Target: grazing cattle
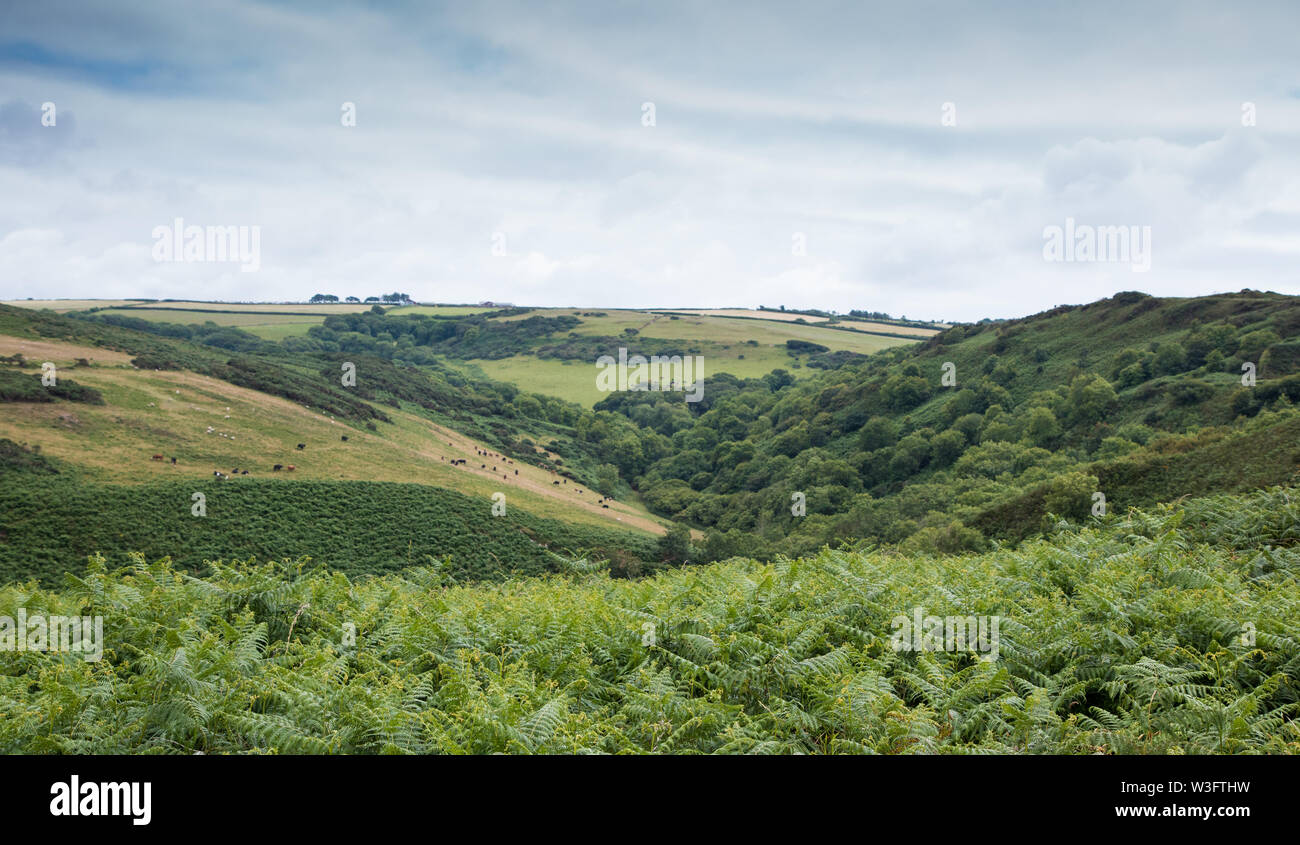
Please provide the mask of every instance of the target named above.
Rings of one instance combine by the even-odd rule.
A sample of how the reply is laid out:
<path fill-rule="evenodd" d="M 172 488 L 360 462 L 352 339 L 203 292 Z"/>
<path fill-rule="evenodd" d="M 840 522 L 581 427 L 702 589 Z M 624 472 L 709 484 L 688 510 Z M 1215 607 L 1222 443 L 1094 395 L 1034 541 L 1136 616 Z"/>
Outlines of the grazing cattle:
<path fill-rule="evenodd" d="M 273 471 L 279 471 L 283 468 L 281 464 L 275 464 L 273 467 Z"/>
<path fill-rule="evenodd" d="M 553 485 L 558 485 L 561 483 L 558 481 L 552 481 Z"/>
<path fill-rule="evenodd" d="M 519 471 L 516 469 L 515 471 L 514 469 L 514 473 L 517 477 L 519 475 Z"/>
<path fill-rule="evenodd" d="M 242 470 L 244 471 L 241 471 L 241 475 L 248 475 L 250 471 L 246 470 Z"/>
<path fill-rule="evenodd" d="M 305 443 L 300 443 L 295 447 L 299 450 L 301 450 L 305 449 Z"/>
<path fill-rule="evenodd" d="M 289 465 L 286 467 L 286 471 L 295 471 L 296 467 L 295 465 Z"/>
<path fill-rule="evenodd" d="M 481 464 L 480 468 L 486 469 L 486 465 L 485 464 Z"/>
<path fill-rule="evenodd" d="M 609 509 L 609 505 L 605 504 L 602 504 L 602 508 L 605 509 Z"/>
<path fill-rule="evenodd" d="M 341 438 L 342 442 L 347 442 L 349 438 L 345 435 L 341 436 Z"/>
<path fill-rule="evenodd" d="M 151 459 L 157 461 L 162 461 L 165 457 L 161 454 L 154 454 Z"/>
<path fill-rule="evenodd" d="M 170 460 L 171 464 L 176 465 L 177 461 L 176 457 L 171 457 Z"/>

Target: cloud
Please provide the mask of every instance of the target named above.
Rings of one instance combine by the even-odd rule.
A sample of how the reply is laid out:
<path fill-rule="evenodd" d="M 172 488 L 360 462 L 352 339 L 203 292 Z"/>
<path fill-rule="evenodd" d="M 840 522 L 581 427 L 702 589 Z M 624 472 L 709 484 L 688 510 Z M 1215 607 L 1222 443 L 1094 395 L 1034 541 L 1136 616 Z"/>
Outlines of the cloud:
<path fill-rule="evenodd" d="M 1297 9 L 1269 3 L 1227 18 L 1212 5 L 1100 3 L 1088 16 L 1031 3 L 999 15 L 943 3 L 895 6 L 661 3 L 641 8 L 574 2 L 539 7 L 516 2 L 358 9 L 344 5 L 214 2 L 197 11 L 138 0 L 95 9 L 49 0 L 8 9 L 0 83 L 13 97 L 0 110 L 0 295 L 302 299 L 320 290 L 363 296 L 399 288 L 427 300 L 594 306 L 756 304 L 875 310 L 951 319 L 1018 315 L 1135 288 L 1186 295 L 1248 286 L 1300 293 L 1293 270 L 1300 189 L 1300 109 L 1289 59 Z M 1153 269 L 1139 277 L 1115 265 L 1055 265 L 1042 261 L 1042 230 L 1069 217 L 1099 225 L 1151 225 Z M 263 261 L 257 274 L 220 264 L 154 264 L 149 232 L 177 217 L 198 225 L 260 225 Z M 58 130 L 42 130 L 38 106 L 58 102 Z M 356 104 L 357 126 L 339 122 L 343 102 Z M 939 122 L 944 102 L 956 103 L 957 125 Z M 1240 125 L 1245 101 L 1255 104 L 1257 125 Z M 656 103 L 656 125 L 641 124 L 645 101 Z M 806 239 L 806 255 L 791 254 L 795 234 Z M 508 244 L 505 258 L 492 253 L 497 234 Z"/>

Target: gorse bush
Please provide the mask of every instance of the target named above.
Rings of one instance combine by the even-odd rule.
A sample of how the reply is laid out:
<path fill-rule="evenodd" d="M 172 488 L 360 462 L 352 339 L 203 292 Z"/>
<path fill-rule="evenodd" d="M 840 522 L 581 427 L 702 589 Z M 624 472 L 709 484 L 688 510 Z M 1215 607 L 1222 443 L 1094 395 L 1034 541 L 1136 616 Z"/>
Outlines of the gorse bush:
<path fill-rule="evenodd" d="M 612 580 L 592 562 L 567 563 L 560 574 L 473 586 L 452 584 L 440 565 L 357 579 L 303 562 L 214 562 L 206 579 L 137 556 L 130 566 L 110 573 L 101 557 L 56 593 L 28 584 L 0 588 L 0 613 L 103 615 L 104 659 L 41 652 L 0 652 L 0 750 L 5 752 L 512 753 L 1292 753 L 1300 751 L 1300 547 L 1300 513 L 1294 489 L 1278 488 L 1246 496 L 1213 498 L 1129 515 L 978 555 L 901 557 L 889 551 L 835 551 L 767 564 L 744 560 L 665 571 L 641 581 Z M 990 662 L 968 652 L 900 652 L 891 647 L 892 619 L 918 608 L 927 614 L 996 616 L 1001 620 L 998 658 Z"/>

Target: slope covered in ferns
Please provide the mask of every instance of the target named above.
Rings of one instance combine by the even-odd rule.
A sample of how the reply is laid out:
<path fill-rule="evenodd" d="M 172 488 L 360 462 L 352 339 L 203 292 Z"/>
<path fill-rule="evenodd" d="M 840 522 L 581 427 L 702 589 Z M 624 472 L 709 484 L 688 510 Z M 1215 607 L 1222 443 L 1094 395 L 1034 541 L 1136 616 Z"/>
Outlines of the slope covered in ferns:
<path fill-rule="evenodd" d="M 568 562 L 564 573 L 491 584 L 455 585 L 437 568 L 355 579 L 308 564 L 217 563 L 204 579 L 140 558 L 113 572 L 99 558 L 58 592 L 15 584 L 0 589 L 0 615 L 55 613 L 104 616 L 104 660 L 38 652 L 0 652 L 0 752 L 694 753 L 1293 753 L 1300 750 L 1300 549 L 1300 508 L 1293 488 L 1275 488 L 1246 495 L 1212 497 L 1057 530 L 1050 537 L 977 555 L 905 557 L 891 549 L 827 550 L 807 558 L 765 564 L 743 559 L 671 570 L 640 581 L 611 579 L 593 562 Z M 968 653 L 903 653 L 890 647 L 891 619 L 917 607 L 936 615 L 995 615 L 1001 618 L 999 659 L 985 662 Z"/>

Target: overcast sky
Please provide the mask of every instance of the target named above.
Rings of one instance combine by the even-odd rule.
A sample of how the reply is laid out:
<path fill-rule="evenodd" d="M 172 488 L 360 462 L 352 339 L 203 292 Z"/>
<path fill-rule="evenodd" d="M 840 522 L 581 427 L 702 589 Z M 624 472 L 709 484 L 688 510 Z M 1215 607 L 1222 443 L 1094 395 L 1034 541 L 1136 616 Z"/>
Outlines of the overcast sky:
<path fill-rule="evenodd" d="M 1180 296 L 1249 288 L 1300 294 L 1300 3 L 753 4 L 736 2 L 428 3 L 66 2 L 43 0 L 0 7 L 0 298 L 152 297 L 261 300 L 408 292 L 417 300 L 589 306 L 776 306 L 875 310 L 937 320 L 1017 316 L 1130 290 Z M 188 225 L 260 227 L 260 268 L 248 273 L 232 262 L 155 262 L 153 230 L 179 217 Z M 1150 227 L 1150 270 L 1135 271 L 1132 262 L 1046 261 L 1044 228 L 1077 225 Z M 343 103 L 355 103 L 356 126 L 342 126 Z M 42 126 L 44 103 L 54 103 L 55 126 Z"/>

